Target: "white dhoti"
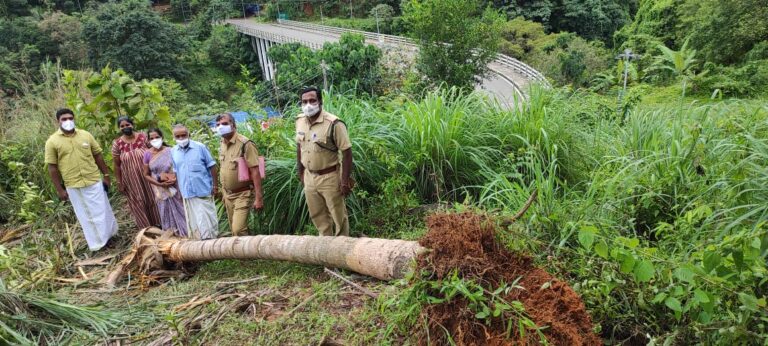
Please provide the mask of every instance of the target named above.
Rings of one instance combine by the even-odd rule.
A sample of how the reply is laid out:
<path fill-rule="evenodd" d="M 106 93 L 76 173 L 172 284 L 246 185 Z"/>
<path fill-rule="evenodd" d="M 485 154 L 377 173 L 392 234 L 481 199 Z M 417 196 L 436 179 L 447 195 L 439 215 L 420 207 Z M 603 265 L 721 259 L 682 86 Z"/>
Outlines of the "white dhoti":
<path fill-rule="evenodd" d="M 77 218 L 83 230 L 88 246 L 91 251 L 96 251 L 102 248 L 112 236 L 117 233 L 118 227 L 114 214 L 101 182 L 98 182 L 92 185 L 80 188 L 66 188 L 68 194 Z"/>
<path fill-rule="evenodd" d="M 207 239 L 216 238 L 218 233 L 218 221 L 215 203 L 211 197 L 196 198 L 184 198 L 184 207 L 186 215 L 188 235 L 190 239 Z"/>

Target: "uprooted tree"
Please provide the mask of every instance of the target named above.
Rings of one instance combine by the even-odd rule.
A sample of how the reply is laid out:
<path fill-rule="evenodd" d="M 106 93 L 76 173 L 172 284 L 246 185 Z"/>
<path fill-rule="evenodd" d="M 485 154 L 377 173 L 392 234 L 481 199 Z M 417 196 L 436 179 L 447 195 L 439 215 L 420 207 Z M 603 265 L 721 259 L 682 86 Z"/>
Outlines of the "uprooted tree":
<path fill-rule="evenodd" d="M 403 277 L 413 259 L 425 249 L 416 242 L 412 241 L 370 238 L 333 237 L 278 235 L 265 235 L 232 237 L 207 240 L 188 240 L 173 236 L 172 232 L 152 227 L 141 230 L 136 236 L 133 249 L 108 276 L 106 282 L 107 286 L 114 287 L 126 270 L 137 268 L 141 273 L 150 274 L 154 271 L 162 270 L 168 261 L 177 263 L 227 259 L 258 259 L 281 260 L 307 264 L 321 265 L 334 268 L 343 268 L 384 280 L 394 279 Z"/>
<path fill-rule="evenodd" d="M 418 255 L 428 251 L 417 242 L 391 239 L 279 235 L 266 235 L 231 237 L 206 240 L 192 240 L 175 237 L 171 231 L 164 231 L 154 226 L 141 230 L 136 236 L 132 250 L 108 276 L 106 280 L 106 286 L 113 287 L 127 270 L 138 269 L 140 273 L 150 274 L 154 271 L 163 270 L 166 263 L 192 262 L 225 259 L 256 259 L 279 260 L 337 268 L 347 269 L 383 280 L 402 278 Z M 521 217 L 538 197 L 535 189 L 521 209 L 511 218 L 501 220 L 501 225 L 505 227 Z"/>

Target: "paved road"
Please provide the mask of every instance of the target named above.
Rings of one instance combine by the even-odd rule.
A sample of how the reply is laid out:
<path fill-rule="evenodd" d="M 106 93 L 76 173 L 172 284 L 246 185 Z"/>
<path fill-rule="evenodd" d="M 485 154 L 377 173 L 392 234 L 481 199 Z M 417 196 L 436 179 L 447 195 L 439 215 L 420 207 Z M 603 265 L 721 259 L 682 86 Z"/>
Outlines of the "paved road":
<path fill-rule="evenodd" d="M 231 19 L 226 21 L 240 31 L 248 35 L 266 38 L 270 36 L 274 38 L 279 37 L 288 42 L 297 42 L 318 47 L 327 42 L 335 42 L 339 40 L 340 34 L 309 29 L 288 24 L 268 23 L 261 23 L 246 19 Z M 494 96 L 499 102 L 507 107 L 513 107 L 515 97 L 521 97 L 530 81 L 512 69 L 499 63 L 490 63 L 489 67 L 493 73 L 482 81 L 476 88 L 487 92 Z M 411 44 L 396 43 L 367 38 L 366 43 L 378 46 L 395 45 L 414 54 L 418 51 L 418 47 Z"/>

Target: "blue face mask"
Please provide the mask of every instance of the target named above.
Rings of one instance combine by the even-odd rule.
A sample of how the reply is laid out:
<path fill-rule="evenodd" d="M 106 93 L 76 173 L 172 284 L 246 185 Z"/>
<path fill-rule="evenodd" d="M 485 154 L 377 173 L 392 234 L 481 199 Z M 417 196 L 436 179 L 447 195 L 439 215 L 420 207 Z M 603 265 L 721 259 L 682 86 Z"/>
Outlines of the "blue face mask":
<path fill-rule="evenodd" d="M 217 127 L 218 135 L 220 136 L 224 136 L 229 134 L 232 133 L 232 129 L 231 125 L 220 125 Z"/>

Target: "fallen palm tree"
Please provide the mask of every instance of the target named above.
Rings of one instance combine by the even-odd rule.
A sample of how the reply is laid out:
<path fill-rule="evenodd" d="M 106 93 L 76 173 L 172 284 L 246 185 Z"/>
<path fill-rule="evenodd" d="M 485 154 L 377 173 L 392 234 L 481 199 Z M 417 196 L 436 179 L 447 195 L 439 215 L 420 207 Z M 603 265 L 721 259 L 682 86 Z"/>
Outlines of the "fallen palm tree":
<path fill-rule="evenodd" d="M 154 226 L 141 230 L 136 236 L 132 250 L 107 277 L 106 284 L 110 288 L 114 286 L 127 270 L 138 269 L 138 273 L 151 275 L 167 273 L 164 269 L 168 263 L 193 262 L 226 259 L 256 259 L 279 260 L 345 269 L 384 280 L 388 280 L 402 278 L 418 255 L 428 251 L 417 242 L 391 239 L 311 236 L 275 235 L 266 235 L 230 237 L 207 240 L 190 240 L 176 237 L 169 231 L 164 231 Z M 501 224 L 505 227 L 521 217 L 536 200 L 537 194 L 535 189 L 531 195 L 517 214 L 510 218 L 503 219 Z"/>
<path fill-rule="evenodd" d="M 428 232 L 419 242 L 387 239 L 276 235 L 233 237 L 208 240 L 191 240 L 176 238 L 169 232 L 154 228 L 146 228 L 137 234 L 132 251 L 107 278 L 107 285 L 114 286 L 126 270 L 135 270 L 144 275 L 161 275 L 167 264 L 225 259 L 260 259 L 279 260 L 347 269 L 384 280 L 402 278 L 407 271 L 416 270 L 419 274 L 411 278 L 410 285 L 415 293 L 406 295 L 418 300 L 402 299 L 409 309 L 415 304 L 421 306 L 418 325 L 426 325 L 428 332 L 419 337 L 419 344 L 438 343 L 513 345 L 546 342 L 573 345 L 600 345 L 600 340 L 594 332 L 590 316 L 579 296 L 568 284 L 553 277 L 541 268 L 534 266 L 531 258 L 508 251 L 496 238 L 498 225 L 507 226 L 521 216 L 536 199 L 535 191 L 519 212 L 511 218 L 498 219 L 468 212 L 459 214 L 435 214 L 427 218 Z M 474 287 L 456 291 L 451 287 Z M 287 313 L 295 311 L 302 303 Z M 418 301 L 422 297 L 427 301 Z"/>
<path fill-rule="evenodd" d="M 108 276 L 106 281 L 107 287 L 114 287 L 126 271 L 137 268 L 142 275 L 164 270 L 166 263 L 193 262 L 226 259 L 256 259 L 279 260 L 345 269 L 384 280 L 402 278 L 417 255 L 425 251 L 417 242 L 391 239 L 279 235 L 266 235 L 231 237 L 206 240 L 189 240 L 176 237 L 170 232 L 151 227 L 142 230 L 137 234 L 132 250 Z"/>

